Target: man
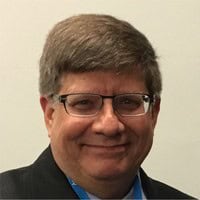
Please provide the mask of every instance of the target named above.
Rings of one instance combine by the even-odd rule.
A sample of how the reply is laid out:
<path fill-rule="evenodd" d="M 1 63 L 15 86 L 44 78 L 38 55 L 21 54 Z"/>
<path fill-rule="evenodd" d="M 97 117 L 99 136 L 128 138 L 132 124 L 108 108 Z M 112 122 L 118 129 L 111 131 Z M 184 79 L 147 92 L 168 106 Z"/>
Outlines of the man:
<path fill-rule="evenodd" d="M 140 167 L 143 161 L 151 149 L 154 131 L 160 107 L 160 97 L 162 86 L 160 73 L 155 53 L 151 45 L 144 35 L 138 31 L 128 23 L 106 15 L 85 14 L 69 18 L 57 24 L 49 34 L 40 61 L 40 101 L 44 114 L 45 122 L 50 140 L 50 145 L 32 165 L 0 174 L 0 198 L 21 198 L 92 199 L 96 198 L 104 199 L 190 199 L 191 197 L 173 188 L 148 177 Z"/>

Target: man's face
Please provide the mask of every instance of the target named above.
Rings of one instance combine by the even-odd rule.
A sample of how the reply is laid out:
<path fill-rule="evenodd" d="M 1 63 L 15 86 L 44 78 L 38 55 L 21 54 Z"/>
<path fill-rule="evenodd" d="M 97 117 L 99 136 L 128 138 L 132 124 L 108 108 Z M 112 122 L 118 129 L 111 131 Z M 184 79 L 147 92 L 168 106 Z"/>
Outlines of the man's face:
<path fill-rule="evenodd" d="M 125 176 L 132 176 L 136 171 L 148 153 L 152 145 L 154 128 L 156 123 L 157 115 L 159 111 L 159 103 L 156 104 L 151 111 L 142 116 L 132 117 L 122 117 L 115 113 L 112 106 L 112 99 L 104 99 L 103 106 L 99 113 L 95 116 L 85 117 L 77 117 L 67 114 L 62 103 L 53 103 L 42 97 L 41 102 L 45 115 L 45 120 L 49 135 L 54 158 L 58 165 L 64 173 L 78 182 L 83 178 L 89 178 L 97 180 L 106 180 L 118 178 Z M 86 72 L 84 73 L 69 73 L 63 76 L 61 81 L 62 85 L 59 94 L 84 93 L 92 93 L 110 96 L 125 93 L 132 93 L 136 92 L 143 93 L 148 93 L 143 79 L 140 73 L 131 73 L 118 74 L 111 72 Z"/>

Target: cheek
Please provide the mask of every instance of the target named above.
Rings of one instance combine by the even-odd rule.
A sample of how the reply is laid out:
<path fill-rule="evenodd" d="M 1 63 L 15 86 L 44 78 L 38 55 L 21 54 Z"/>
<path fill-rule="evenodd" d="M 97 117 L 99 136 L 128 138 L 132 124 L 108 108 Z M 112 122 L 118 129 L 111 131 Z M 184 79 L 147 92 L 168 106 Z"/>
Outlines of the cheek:
<path fill-rule="evenodd" d="M 75 141 L 74 142 L 78 143 L 79 138 L 83 135 L 83 133 L 87 130 L 91 123 L 88 119 L 80 118 L 73 117 L 68 115 L 65 113 L 63 114 L 55 115 L 51 131 L 51 140 L 55 140 L 66 145 L 67 143 L 71 141 L 71 142 Z"/>
<path fill-rule="evenodd" d="M 138 131 L 138 133 L 141 134 L 137 136 L 140 137 L 140 141 L 141 145 L 140 147 L 141 149 L 143 148 L 145 149 L 140 151 L 149 151 L 152 145 L 153 139 L 153 137 L 154 129 L 152 125 L 151 120 L 145 119 L 144 118 L 143 123 L 141 123 L 141 126 L 137 129 L 141 131 Z"/>
<path fill-rule="evenodd" d="M 153 138 L 153 134 L 154 130 L 151 119 L 148 115 L 146 115 L 144 116 L 138 117 L 129 121 L 126 123 L 129 128 L 132 135 L 132 142 L 135 146 L 134 150 L 140 152 L 144 152 L 144 153 L 150 149 L 152 144 Z"/>
<path fill-rule="evenodd" d="M 88 120 L 73 117 L 64 115 L 66 116 L 62 117 L 60 116 L 55 118 L 53 127 L 52 125 L 51 135 L 50 139 L 52 148 L 54 152 L 54 154 L 58 163 L 66 163 L 63 165 L 64 164 L 60 164 L 64 166 L 69 162 L 73 165 L 73 163 L 77 162 L 77 159 L 79 159 L 80 151 L 81 149 L 79 144 L 84 134 L 87 130 L 90 123 Z"/>
<path fill-rule="evenodd" d="M 133 118 L 127 119 L 125 124 L 126 124 L 127 127 L 133 131 L 131 132 L 134 132 L 138 137 L 142 137 L 148 134 L 149 133 L 150 135 L 153 131 L 154 130 L 153 121 L 150 115 L 143 115 L 145 116 L 141 116 Z"/>

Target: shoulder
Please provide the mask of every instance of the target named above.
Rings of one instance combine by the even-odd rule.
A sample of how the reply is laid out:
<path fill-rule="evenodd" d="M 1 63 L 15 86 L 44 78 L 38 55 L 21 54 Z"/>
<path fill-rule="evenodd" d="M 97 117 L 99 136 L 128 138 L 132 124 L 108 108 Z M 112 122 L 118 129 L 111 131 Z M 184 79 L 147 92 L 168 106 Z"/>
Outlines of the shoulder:
<path fill-rule="evenodd" d="M 48 154 L 49 150 L 47 148 L 39 157 L 34 163 L 29 166 L 11 170 L 4 172 L 0 174 L 0 199 L 3 198 L 7 198 L 14 199 L 19 198 L 17 199 L 25 198 L 27 199 L 32 197 L 33 193 L 33 189 L 40 183 L 42 178 L 41 173 L 45 175 L 45 165 L 49 165 L 48 159 L 49 155 Z"/>
<path fill-rule="evenodd" d="M 60 199 L 77 199 L 76 195 L 71 188 L 67 181 L 66 177 L 56 164 L 53 158 L 52 153 L 50 147 L 46 149 L 32 165 L 26 167 L 8 171 L 0 174 L 0 199 L 53 199 L 51 198 Z"/>
<path fill-rule="evenodd" d="M 166 199 L 193 199 L 195 198 L 177 189 L 166 184 L 156 180 L 151 179 L 153 187 L 154 187 L 159 198 Z"/>
<path fill-rule="evenodd" d="M 29 172 L 31 168 L 31 165 L 30 167 L 26 167 L 8 171 L 0 174 L 0 198 L 21 198 L 23 197 L 18 195 L 20 194 L 24 194 L 26 196 L 23 191 L 27 191 L 28 187 L 28 182 L 30 174 Z"/>
<path fill-rule="evenodd" d="M 142 185 L 144 192 L 147 197 L 147 199 L 195 199 L 195 198 L 181 191 L 177 190 L 177 189 L 159 181 L 153 179 L 147 176 L 145 172 L 141 169 L 140 172 Z"/>

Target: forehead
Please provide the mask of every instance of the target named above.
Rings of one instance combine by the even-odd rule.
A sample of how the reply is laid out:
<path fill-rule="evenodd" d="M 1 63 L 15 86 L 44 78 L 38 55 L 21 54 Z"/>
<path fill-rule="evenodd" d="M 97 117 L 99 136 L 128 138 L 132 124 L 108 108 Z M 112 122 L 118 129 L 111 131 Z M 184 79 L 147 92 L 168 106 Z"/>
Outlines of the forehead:
<path fill-rule="evenodd" d="M 118 73 L 110 71 L 96 71 L 92 72 L 72 73 L 73 72 L 63 74 L 62 78 L 61 79 L 61 83 L 60 94 L 65 93 L 65 94 L 70 93 L 95 93 L 105 95 L 111 95 L 123 93 L 136 92 L 147 92 L 143 75 L 140 71 L 135 71 L 131 73 L 129 72 Z"/>

